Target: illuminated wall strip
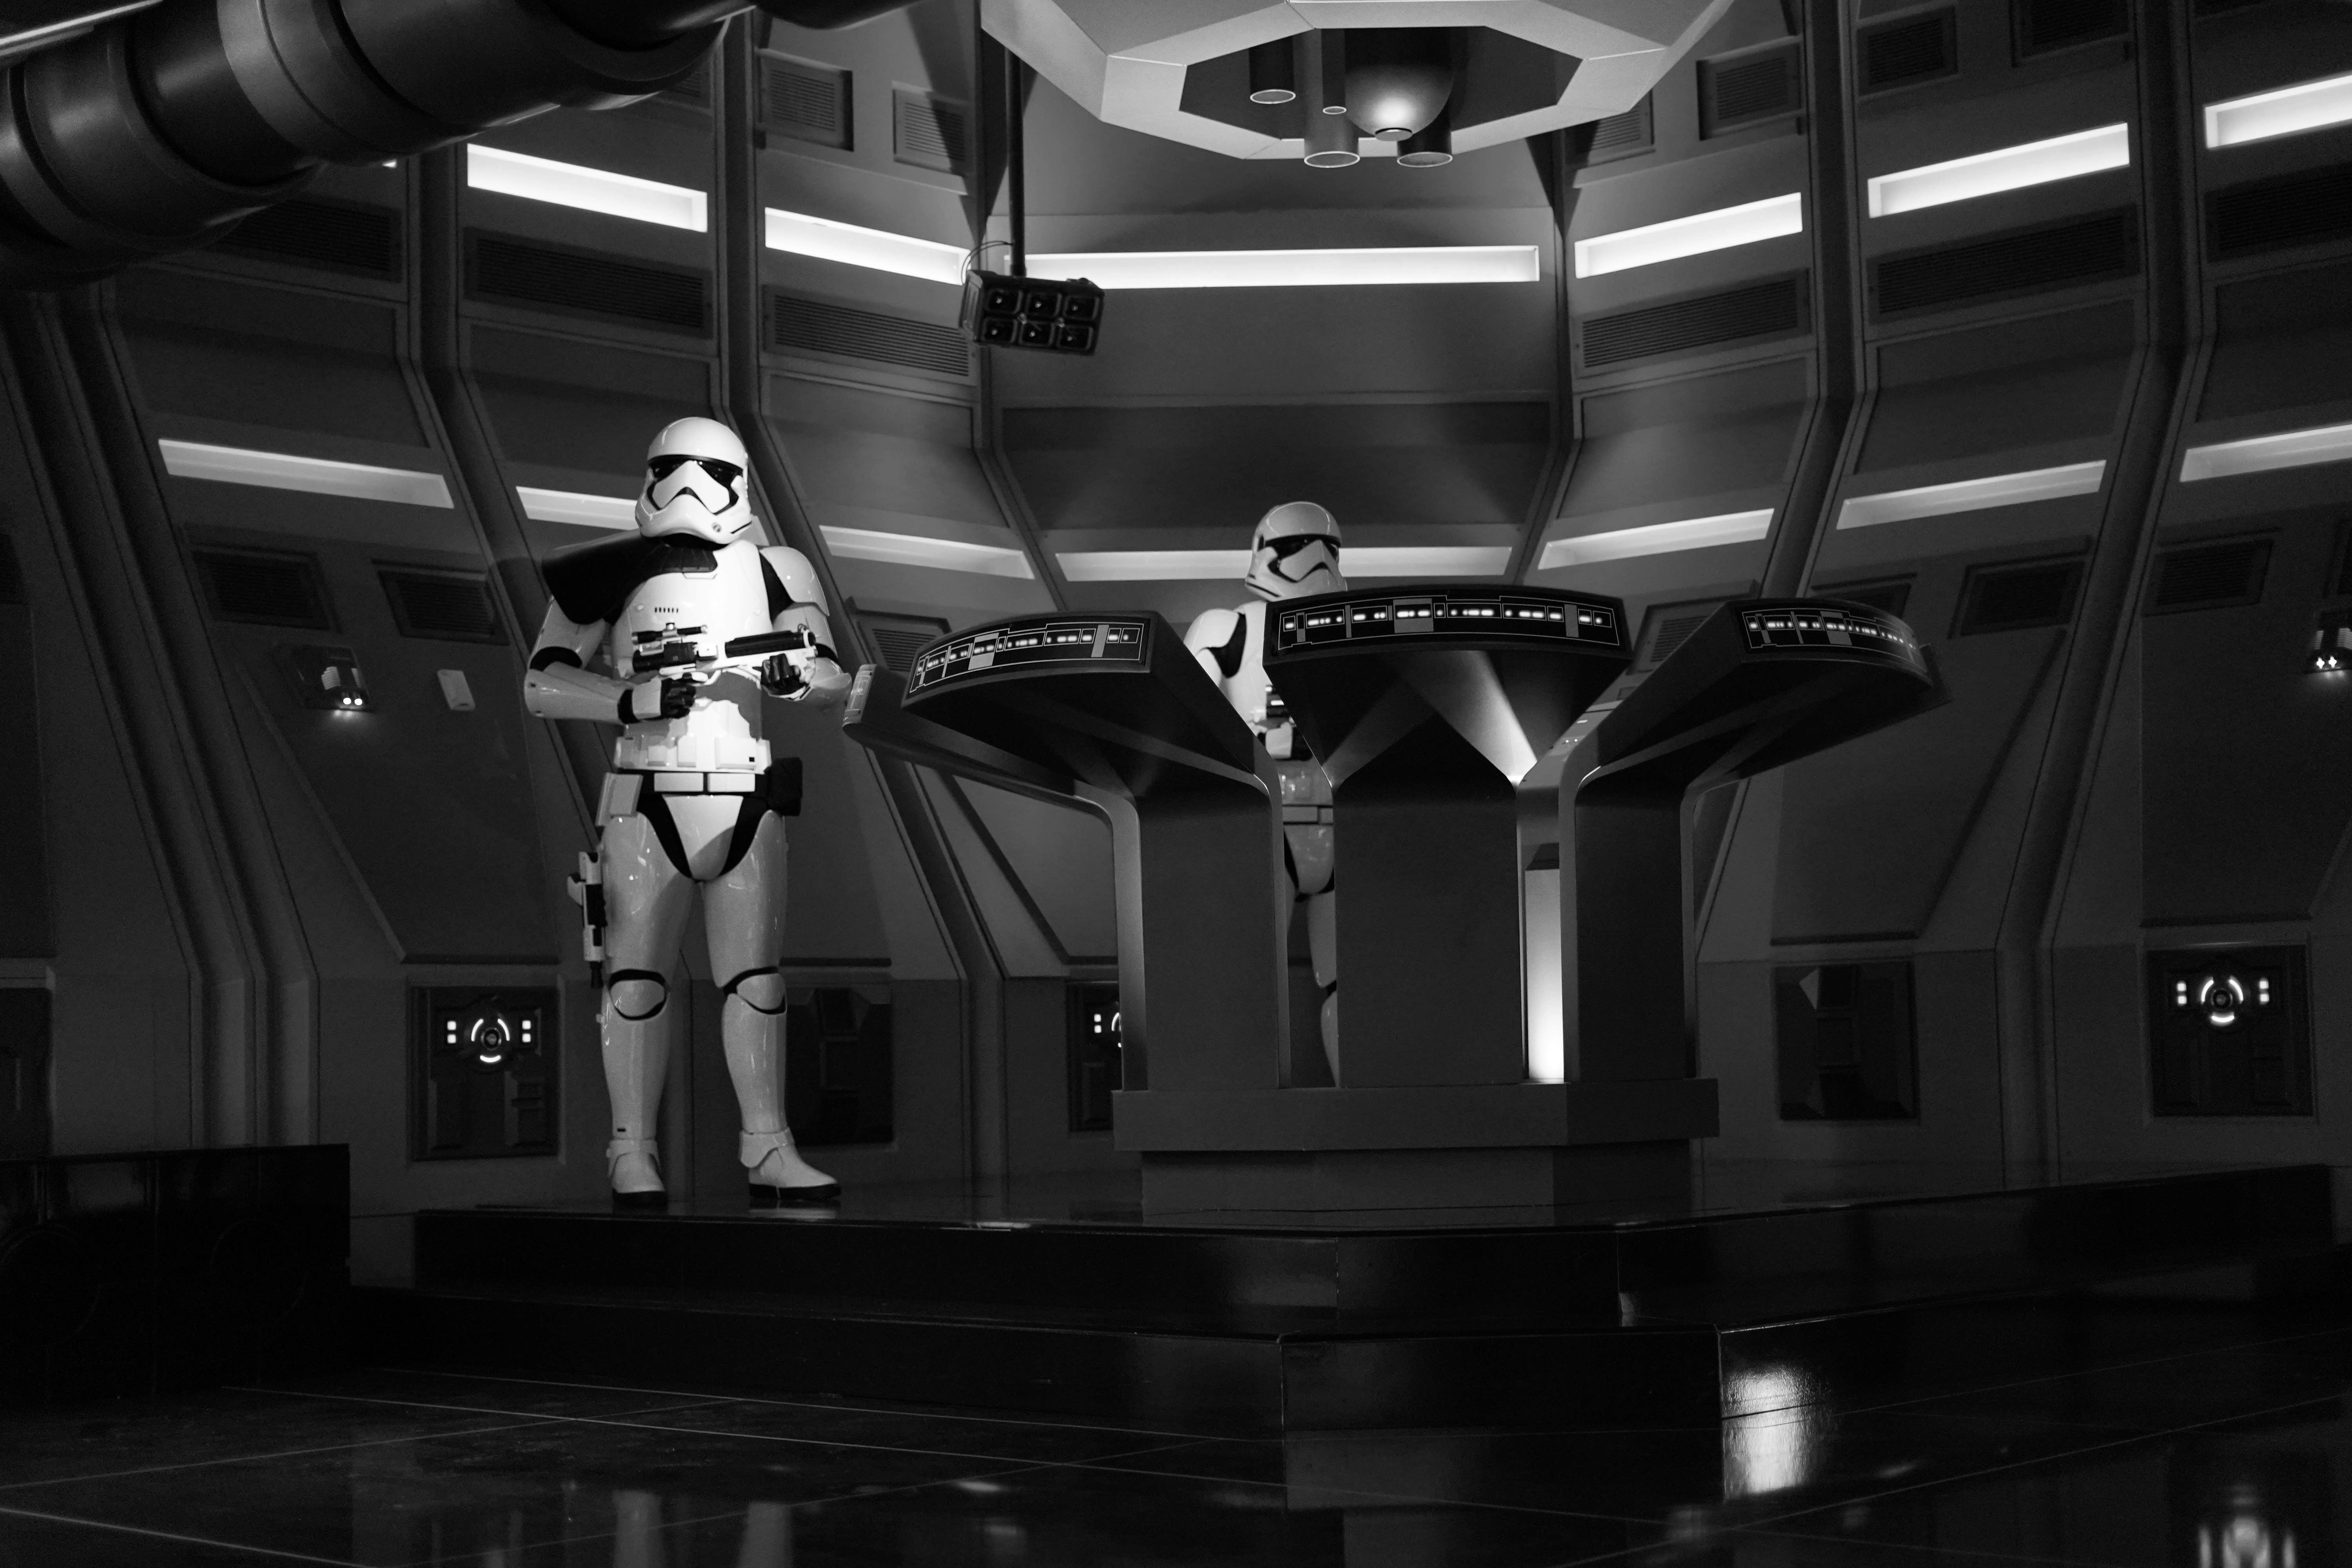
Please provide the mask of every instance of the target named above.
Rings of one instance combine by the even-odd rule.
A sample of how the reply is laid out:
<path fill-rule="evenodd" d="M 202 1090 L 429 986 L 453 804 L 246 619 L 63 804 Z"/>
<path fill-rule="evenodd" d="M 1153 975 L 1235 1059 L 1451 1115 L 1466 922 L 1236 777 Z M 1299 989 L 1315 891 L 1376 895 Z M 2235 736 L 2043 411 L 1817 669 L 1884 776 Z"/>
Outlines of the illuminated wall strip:
<path fill-rule="evenodd" d="M 2205 106 L 2203 112 L 2205 144 L 2210 150 L 2316 130 L 2352 121 L 2352 73 L 2308 81 Z"/>
<path fill-rule="evenodd" d="M 768 248 L 948 284 L 961 285 L 966 270 L 970 247 L 939 243 L 771 207 L 765 210 L 765 243 Z"/>
<path fill-rule="evenodd" d="M 2184 454 L 2179 478 L 2186 482 L 2352 459 L 2352 423 L 2290 431 L 2259 437 L 2190 447 Z"/>
<path fill-rule="evenodd" d="M 1844 530 L 2097 492 L 2104 479 L 2105 460 L 2095 461 L 1846 499 L 1841 508 L 1835 527 Z"/>
<path fill-rule="evenodd" d="M 1342 547 L 1341 569 L 1348 578 L 1498 576 L 1507 569 L 1511 550 L 1508 545 L 1461 546 Z"/>
<path fill-rule="evenodd" d="M 1039 254 L 1027 258 L 1031 275 L 1060 279 L 1084 278 L 1107 289 L 1297 287 L 1534 282 L 1540 279 L 1539 255 L 1534 246 L 1507 246 Z"/>
<path fill-rule="evenodd" d="M 1056 552 L 1056 562 L 1069 582 L 1207 581 L 1239 579 L 1247 572 L 1251 552 L 1243 549 L 1076 552 Z"/>
<path fill-rule="evenodd" d="M 1873 177 L 1867 183 L 1868 213 L 1877 218 L 2128 166 L 2130 160 L 2129 126 L 2118 123 L 2067 135 Z"/>
<path fill-rule="evenodd" d="M 1775 513 L 1770 508 L 1553 540 L 1545 546 L 1538 561 L 1538 569 L 1551 569 L 1761 540 L 1767 537 Z"/>
<path fill-rule="evenodd" d="M 167 439 L 157 442 L 167 472 L 173 477 L 443 509 L 453 508 L 453 499 L 442 474 Z"/>
<path fill-rule="evenodd" d="M 100 5 L 81 14 L 26 27 L 0 22 L 0 58 L 37 47 L 56 44 L 88 31 L 102 22 L 152 7 L 160 0 L 130 0 L 125 5 Z"/>
<path fill-rule="evenodd" d="M 472 188 L 695 232 L 709 231 L 708 197 L 704 192 L 593 168 L 473 144 L 467 146 L 467 183 Z"/>
<path fill-rule="evenodd" d="M 603 495 L 518 487 L 517 495 L 526 516 L 531 520 L 614 530 L 635 529 L 635 498 L 615 498 Z"/>
<path fill-rule="evenodd" d="M 908 565 L 1019 579 L 1034 579 L 1034 574 L 1025 554 L 1018 549 L 969 543 L 958 541 L 844 527 L 822 526 L 820 530 L 832 553 L 840 557 L 898 565 Z"/>
<path fill-rule="evenodd" d="M 1580 240 L 1574 244 L 1574 275 L 1579 278 L 1595 276 L 1803 232 L 1801 195 L 1792 194 Z"/>

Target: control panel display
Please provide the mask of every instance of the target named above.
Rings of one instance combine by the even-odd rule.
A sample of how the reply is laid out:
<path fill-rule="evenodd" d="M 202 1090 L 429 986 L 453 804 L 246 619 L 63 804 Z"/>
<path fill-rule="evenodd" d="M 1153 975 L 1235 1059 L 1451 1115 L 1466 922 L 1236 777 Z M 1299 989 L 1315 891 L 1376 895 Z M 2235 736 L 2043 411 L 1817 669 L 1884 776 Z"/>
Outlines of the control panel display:
<path fill-rule="evenodd" d="M 1552 643 L 1568 642 L 1616 650 L 1625 647 L 1621 611 L 1612 603 L 1556 594 L 1471 590 L 1463 592 L 1354 595 L 1323 600 L 1306 607 L 1278 613 L 1273 653 L 1343 642 L 1360 643 L 1419 637 L 1489 641 L 1502 639 Z"/>
<path fill-rule="evenodd" d="M 1104 661 L 1137 666 L 1146 663 L 1149 648 L 1149 622 L 1139 619 L 1048 619 L 1044 617 L 1002 624 L 937 642 L 916 658 L 908 685 L 909 697 L 969 676 L 1036 665 Z"/>
<path fill-rule="evenodd" d="M 1748 648 L 1754 649 L 1837 647 L 1866 649 L 1885 654 L 1914 667 L 1924 668 L 1924 658 L 1916 637 L 1905 623 L 1890 616 L 1858 606 L 1797 604 L 1746 609 L 1740 613 Z"/>

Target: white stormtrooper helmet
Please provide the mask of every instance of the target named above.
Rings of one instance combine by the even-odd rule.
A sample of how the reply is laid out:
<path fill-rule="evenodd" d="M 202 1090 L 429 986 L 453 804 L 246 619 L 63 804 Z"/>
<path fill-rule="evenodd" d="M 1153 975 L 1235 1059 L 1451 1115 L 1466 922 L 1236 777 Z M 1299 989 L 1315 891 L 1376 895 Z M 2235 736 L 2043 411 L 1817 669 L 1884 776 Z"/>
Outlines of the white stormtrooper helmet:
<path fill-rule="evenodd" d="M 747 454 L 741 440 L 726 426 L 709 418 L 696 416 L 678 420 L 661 430 L 647 451 L 646 485 L 635 503 L 635 519 L 641 534 L 650 537 L 688 533 L 715 544 L 727 543 L 743 532 L 754 520 L 748 500 Z"/>
<path fill-rule="evenodd" d="M 1340 529 L 1330 511 L 1310 501 L 1292 501 L 1274 507 L 1258 521 L 1253 536 L 1251 563 L 1243 581 L 1252 590 L 1266 599 L 1287 599 L 1345 590 L 1348 585 L 1339 570 Z"/>

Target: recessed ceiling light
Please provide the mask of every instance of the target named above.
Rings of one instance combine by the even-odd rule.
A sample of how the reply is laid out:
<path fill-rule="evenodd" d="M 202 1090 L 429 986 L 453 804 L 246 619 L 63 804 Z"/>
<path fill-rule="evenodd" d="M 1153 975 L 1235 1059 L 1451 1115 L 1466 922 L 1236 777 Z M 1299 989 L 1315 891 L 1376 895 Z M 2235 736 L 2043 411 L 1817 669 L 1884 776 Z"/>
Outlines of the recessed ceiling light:
<path fill-rule="evenodd" d="M 167 473 L 179 478 L 445 509 L 455 505 L 442 474 L 168 439 L 157 442 Z"/>
<path fill-rule="evenodd" d="M 2352 121 L 2352 73 L 2307 81 L 2205 106 L 2203 112 L 2206 147 L 2215 149 L 2315 130 Z"/>
<path fill-rule="evenodd" d="M 1771 508 L 1556 539 L 1546 544 L 1537 564 L 1543 570 L 1762 540 L 1768 536 L 1775 512 Z"/>
<path fill-rule="evenodd" d="M 1790 194 L 1578 240 L 1574 246 L 1574 275 L 1580 278 L 1596 276 L 1800 233 L 1803 230 L 1801 195 Z"/>
<path fill-rule="evenodd" d="M 2179 479 L 2185 482 L 2352 459 L 2352 424 L 2297 429 L 2263 437 L 2190 447 L 2184 453 Z"/>
<path fill-rule="evenodd" d="M 2091 493 L 2100 489 L 2105 464 L 2104 459 L 1845 499 L 1838 514 L 1836 528 L 1844 530 Z"/>
<path fill-rule="evenodd" d="M 961 286 L 971 249 L 770 207 L 765 211 L 765 244 L 772 249 L 935 281 Z"/>
<path fill-rule="evenodd" d="M 472 188 L 701 233 L 709 230 L 708 198 L 704 192 L 580 165 L 567 163 L 473 143 L 467 146 L 467 183 Z"/>
<path fill-rule="evenodd" d="M 1875 218 L 2128 166 L 2130 161 L 2129 127 L 2124 122 L 1995 151 L 1873 177 L 1867 183 L 1868 213 Z"/>
<path fill-rule="evenodd" d="M 1061 279 L 1085 278 L 1107 289 L 1344 286 L 1530 282 L 1541 278 L 1539 256 L 1534 246 L 1512 246 L 1071 253 L 1030 256 L 1029 270 L 1034 276 Z"/>
<path fill-rule="evenodd" d="M 518 487 L 517 493 L 526 516 L 531 520 L 614 530 L 635 529 L 635 498 L 616 498 L 604 495 Z"/>
<path fill-rule="evenodd" d="M 844 527 L 821 526 L 820 530 L 832 553 L 845 558 L 1021 579 L 1034 579 L 1034 574 L 1024 552 L 1018 549 L 984 545 L 939 538 Z"/>

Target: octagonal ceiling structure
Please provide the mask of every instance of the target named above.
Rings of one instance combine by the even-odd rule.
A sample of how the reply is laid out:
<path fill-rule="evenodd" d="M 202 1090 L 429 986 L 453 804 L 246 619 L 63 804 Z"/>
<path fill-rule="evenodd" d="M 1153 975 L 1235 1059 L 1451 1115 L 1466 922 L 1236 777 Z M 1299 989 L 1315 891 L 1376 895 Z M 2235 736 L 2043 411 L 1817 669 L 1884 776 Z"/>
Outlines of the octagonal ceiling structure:
<path fill-rule="evenodd" d="M 1465 152 L 1604 118 L 1632 109 L 1728 8 L 1729 0 L 982 0 L 984 29 L 1082 107 L 1106 122 L 1244 159 L 1301 159 L 1306 154 L 1305 104 L 1253 104 L 1246 87 L 1247 51 L 1258 46 L 1336 29 L 1446 28 L 1459 40 L 1450 145 Z M 1355 142 L 1360 156 L 1395 155 L 1399 143 L 1365 134 Z"/>

